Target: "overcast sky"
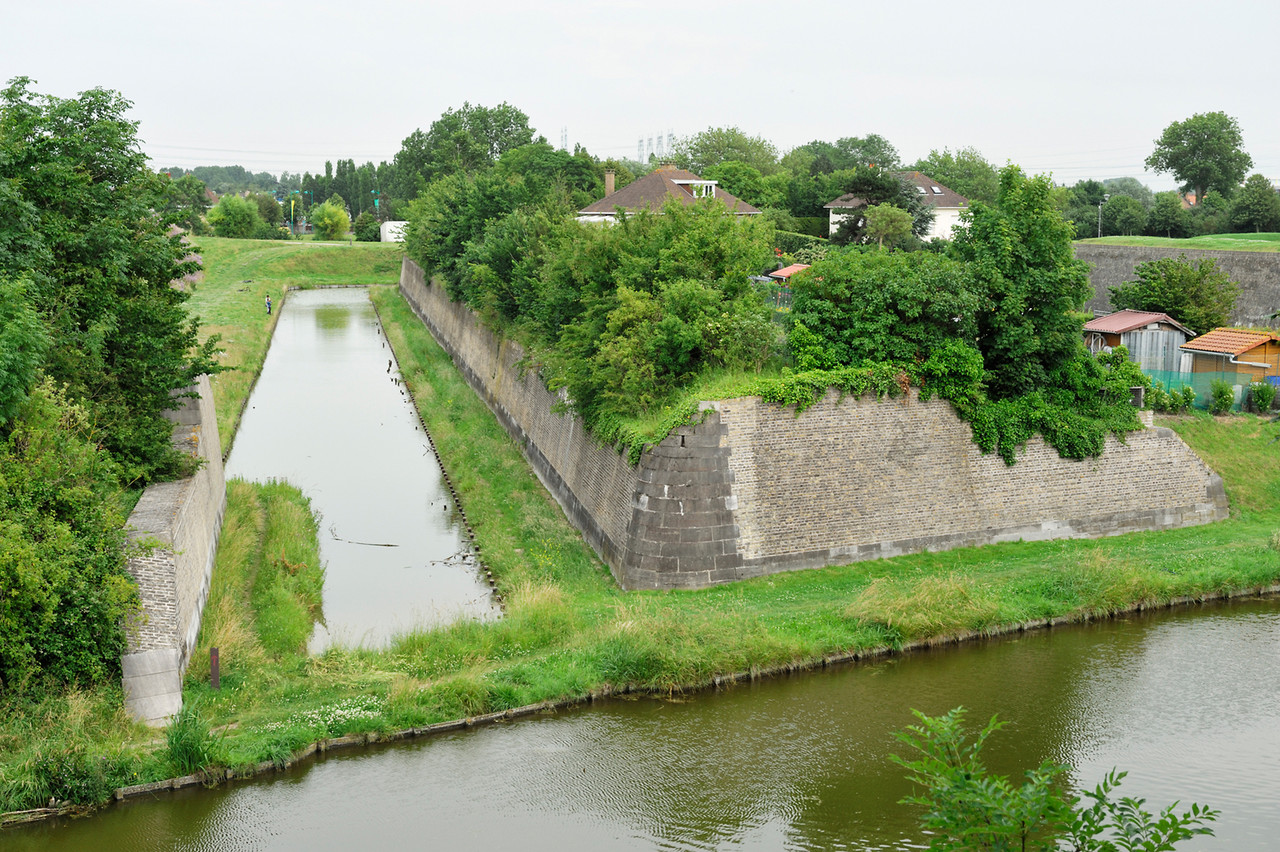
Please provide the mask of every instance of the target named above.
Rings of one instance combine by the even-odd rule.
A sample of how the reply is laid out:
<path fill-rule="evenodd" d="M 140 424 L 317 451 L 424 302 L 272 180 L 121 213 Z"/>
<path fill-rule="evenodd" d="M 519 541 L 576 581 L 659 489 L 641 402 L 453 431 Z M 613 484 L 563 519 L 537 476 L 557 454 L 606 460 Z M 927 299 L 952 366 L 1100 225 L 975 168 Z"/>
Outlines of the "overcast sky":
<path fill-rule="evenodd" d="M 606 4 L 565 0 L 340 3 L 225 0 L 70 2 L 66 0 L 4 0 L 0 5 L 0 77 L 31 76 L 35 91 L 69 98 L 90 87 L 115 88 L 131 101 L 141 138 L 156 167 L 237 164 L 255 171 L 322 171 L 325 159 L 391 160 L 405 136 L 462 103 L 516 105 L 551 144 L 583 144 L 594 156 L 636 157 L 639 137 L 691 135 L 712 126 L 736 126 L 785 150 L 812 140 L 881 133 L 909 163 L 935 149 L 975 146 L 997 166 L 1009 160 L 1068 185 L 1084 178 L 1135 176 L 1156 190 L 1173 188 L 1173 179 L 1142 170 L 1163 127 L 1199 112 L 1224 111 L 1238 120 L 1255 170 L 1280 181 L 1280 110 L 1275 96 L 1280 7 L 1266 2 L 1015 2 L 990 0 L 902 3 L 615 0 Z"/>

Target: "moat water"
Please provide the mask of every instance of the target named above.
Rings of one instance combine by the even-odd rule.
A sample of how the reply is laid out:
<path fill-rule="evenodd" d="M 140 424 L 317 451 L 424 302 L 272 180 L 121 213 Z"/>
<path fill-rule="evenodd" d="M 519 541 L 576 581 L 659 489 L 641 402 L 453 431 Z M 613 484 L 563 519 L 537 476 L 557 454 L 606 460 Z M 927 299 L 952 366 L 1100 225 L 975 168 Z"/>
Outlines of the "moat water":
<path fill-rule="evenodd" d="M 913 808 L 897 803 L 912 791 L 888 756 L 903 749 L 892 734 L 912 721 L 912 707 L 936 715 L 963 704 L 976 725 L 997 714 L 1009 724 L 990 741 L 985 755 L 992 770 L 1017 775 L 1047 759 L 1070 764 L 1075 785 L 1092 788 L 1113 766 L 1130 771 L 1119 793 L 1148 799 L 1149 806 L 1200 801 L 1221 810 L 1214 838 L 1197 838 L 1178 849 L 1271 850 L 1280 829 L 1280 601 L 1262 600 L 1191 608 L 1024 635 L 733 687 L 677 700 L 616 700 L 567 712 L 327 757 L 263 779 L 123 803 L 86 820 L 44 824 L 3 835 L 5 850 L 344 850 L 357 848 L 566 850 L 848 850 L 925 848 Z"/>
<path fill-rule="evenodd" d="M 318 652 L 334 641 L 347 645 L 381 645 L 395 632 L 461 618 L 491 618 L 498 615 L 487 584 L 482 582 L 462 519 L 443 482 L 440 469 L 407 392 L 365 288 L 293 291 L 283 306 L 264 366 L 242 419 L 227 463 L 226 476 L 255 481 L 283 479 L 301 488 L 320 515 L 320 549 L 326 568 L 323 620 L 312 636 L 311 649 Z"/>

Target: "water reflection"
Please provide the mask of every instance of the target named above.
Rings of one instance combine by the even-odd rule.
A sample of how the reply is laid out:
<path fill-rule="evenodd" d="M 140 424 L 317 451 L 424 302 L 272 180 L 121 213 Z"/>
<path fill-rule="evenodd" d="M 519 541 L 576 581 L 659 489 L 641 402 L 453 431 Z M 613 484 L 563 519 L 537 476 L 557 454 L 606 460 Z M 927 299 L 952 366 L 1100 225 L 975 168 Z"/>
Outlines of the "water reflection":
<path fill-rule="evenodd" d="M 346 644 L 379 644 L 395 631 L 463 617 L 493 618 L 496 614 L 487 586 L 481 582 L 461 521 L 441 481 L 438 465 L 404 390 L 393 357 L 364 288 L 292 292 L 282 310 L 265 365 L 246 410 L 227 465 L 227 475 L 260 481 L 283 478 L 301 487 L 321 515 L 320 552 L 327 565 L 324 598 L 325 626 L 318 627 L 311 644 L 313 652 L 336 640 Z"/>
<path fill-rule="evenodd" d="M 990 742 L 986 761 L 994 771 L 1016 775 L 1048 758 L 1072 763 L 1077 784 L 1093 786 L 1113 765 L 1131 771 L 1120 792 L 1158 803 L 1199 801 L 1221 809 L 1216 838 L 1198 838 L 1179 849 L 1266 850 L 1280 831 L 1280 660 L 1280 603 L 1265 600 L 1102 623 L 749 685 L 678 701 L 628 700 L 361 753 L 340 754 L 276 777 L 212 791 L 190 791 L 117 807 L 89 821 L 42 826 L 5 836 L 14 849 L 184 850 L 410 848 L 847 850 L 924 848 L 911 810 L 896 803 L 911 791 L 887 756 L 900 748 L 891 734 L 912 721 L 911 707 L 938 714 L 963 703 L 976 723 L 997 713 L 1011 724 Z"/>

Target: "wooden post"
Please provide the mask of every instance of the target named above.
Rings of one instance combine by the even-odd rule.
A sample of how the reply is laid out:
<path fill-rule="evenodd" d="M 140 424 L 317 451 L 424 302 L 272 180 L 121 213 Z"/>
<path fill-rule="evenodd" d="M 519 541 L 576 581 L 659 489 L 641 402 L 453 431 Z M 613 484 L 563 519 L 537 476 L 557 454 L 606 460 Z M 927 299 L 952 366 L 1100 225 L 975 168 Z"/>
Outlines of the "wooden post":
<path fill-rule="evenodd" d="M 218 647 L 212 647 L 210 651 L 211 681 L 212 690 L 220 690 L 219 653 Z"/>

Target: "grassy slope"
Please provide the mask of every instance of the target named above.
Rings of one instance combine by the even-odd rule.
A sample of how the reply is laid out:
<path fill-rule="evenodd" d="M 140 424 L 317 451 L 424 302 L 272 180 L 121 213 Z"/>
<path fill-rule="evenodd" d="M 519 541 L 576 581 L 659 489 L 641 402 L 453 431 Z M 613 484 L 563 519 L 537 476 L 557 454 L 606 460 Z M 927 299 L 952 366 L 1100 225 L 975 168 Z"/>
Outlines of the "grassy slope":
<path fill-rule="evenodd" d="M 263 360 L 277 314 L 266 317 L 264 300 L 269 294 L 277 308 L 282 304 L 286 289 L 335 284 L 386 284 L 398 281 L 401 252 L 398 244 L 362 243 L 269 242 L 205 237 L 194 241 L 205 263 L 205 276 L 187 303 L 191 312 L 201 318 L 203 335 L 220 334 L 224 351 L 222 362 L 237 369 L 214 376 L 213 388 L 217 402 L 219 432 L 224 453 L 230 445 L 241 412 Z"/>
<path fill-rule="evenodd" d="M 252 491 L 233 486 L 201 640 L 188 676 L 188 696 L 215 725 L 234 724 L 219 745 L 220 762 L 233 767 L 286 758 L 292 751 L 323 736 L 401 728 L 628 684 L 662 691 L 705 682 L 717 674 L 820 659 L 825 654 L 890 645 L 915 638 L 1064 615 L 1087 618 L 1133 604 L 1271 583 L 1280 578 L 1280 444 L 1271 440 L 1280 428 L 1253 417 L 1189 417 L 1167 421 L 1224 476 L 1233 505 L 1231 520 L 1205 527 L 1094 540 L 996 545 L 791 573 L 701 591 L 622 593 L 533 475 L 510 440 L 392 288 L 377 288 L 373 295 L 408 382 L 508 603 L 507 618 L 492 624 L 465 623 L 402 637 L 387 650 L 333 649 L 315 658 L 290 652 L 286 619 L 253 586 L 279 547 L 268 541 L 272 513 Z M 307 257 L 299 245 L 203 240 L 210 273 L 193 300 L 208 328 L 240 330 L 233 356 L 260 365 L 268 339 L 259 307 L 265 288 L 349 280 L 321 266 L 332 258 L 353 264 L 352 277 L 394 279 L 392 255 L 341 256 L 342 246 Z M 27 778 L 54 753 L 107 754 L 121 779 L 146 780 L 167 775 L 169 762 L 119 710 L 119 690 L 57 696 L 0 717 L 0 769 L 7 778 Z M 207 687 L 207 646 L 221 647 L 223 689 L 216 694 Z M 218 400 L 220 420 L 232 423 L 241 402 L 232 393 Z M 42 799 L 0 799 L 0 809 Z M 307 559 L 288 552 L 289 565 Z"/>
<path fill-rule="evenodd" d="M 1119 236 L 1085 239 L 1076 242 L 1105 245 L 1138 246 L 1148 246 L 1178 249 L 1280 252 L 1280 233 L 1258 233 L 1256 234 L 1221 234 L 1184 239 L 1134 236 L 1130 237 Z"/>

